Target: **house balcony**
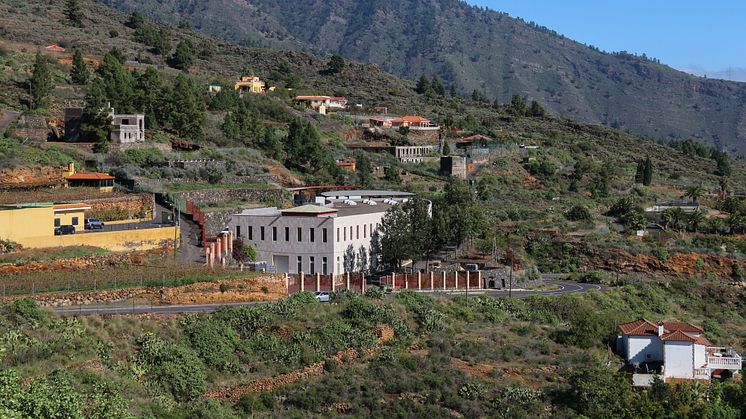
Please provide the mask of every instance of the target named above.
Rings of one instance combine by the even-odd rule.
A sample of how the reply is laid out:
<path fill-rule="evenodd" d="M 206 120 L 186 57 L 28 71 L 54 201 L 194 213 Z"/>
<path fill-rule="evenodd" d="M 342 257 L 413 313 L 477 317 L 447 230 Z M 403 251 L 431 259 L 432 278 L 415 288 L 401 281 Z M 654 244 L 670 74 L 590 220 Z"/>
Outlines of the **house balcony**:
<path fill-rule="evenodd" d="M 709 347 L 711 348 L 707 348 L 707 367 L 711 369 L 718 369 L 741 370 L 742 366 L 742 358 L 738 353 L 731 348 Z"/>

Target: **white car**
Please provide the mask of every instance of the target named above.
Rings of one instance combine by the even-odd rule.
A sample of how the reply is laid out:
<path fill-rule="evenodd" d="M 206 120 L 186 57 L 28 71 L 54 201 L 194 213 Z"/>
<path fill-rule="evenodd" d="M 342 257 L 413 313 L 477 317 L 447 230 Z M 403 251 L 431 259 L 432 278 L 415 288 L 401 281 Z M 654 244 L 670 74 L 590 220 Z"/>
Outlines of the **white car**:
<path fill-rule="evenodd" d="M 330 292 L 325 291 L 321 291 L 319 292 L 315 292 L 315 296 L 318 302 L 324 303 L 325 302 L 330 302 L 331 298 L 331 296 Z"/>

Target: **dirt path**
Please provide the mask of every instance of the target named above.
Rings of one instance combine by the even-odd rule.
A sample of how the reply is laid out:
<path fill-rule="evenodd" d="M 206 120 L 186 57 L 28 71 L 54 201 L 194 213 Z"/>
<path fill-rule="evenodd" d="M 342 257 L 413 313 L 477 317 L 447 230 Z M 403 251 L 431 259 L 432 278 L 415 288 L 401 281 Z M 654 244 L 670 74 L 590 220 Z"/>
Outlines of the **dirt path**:
<path fill-rule="evenodd" d="M 0 132 L 2 132 L 21 114 L 16 111 L 6 110 L 0 110 Z"/>

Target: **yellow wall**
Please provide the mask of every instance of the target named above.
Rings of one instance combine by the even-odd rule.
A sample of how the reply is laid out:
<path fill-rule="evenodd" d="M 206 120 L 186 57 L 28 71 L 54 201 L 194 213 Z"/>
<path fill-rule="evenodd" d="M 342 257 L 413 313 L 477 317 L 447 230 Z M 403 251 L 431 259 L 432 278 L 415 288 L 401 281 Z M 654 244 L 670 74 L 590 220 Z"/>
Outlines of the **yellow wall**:
<path fill-rule="evenodd" d="M 114 251 L 138 251 L 156 249 L 166 246 L 170 247 L 175 236 L 179 239 L 179 232 L 178 227 L 165 227 L 134 230 L 91 232 L 71 235 L 28 238 L 13 240 L 27 248 L 40 248 L 74 246 L 92 246 Z"/>
<path fill-rule="evenodd" d="M 0 238 L 10 240 L 19 243 L 24 239 L 29 238 L 42 238 L 54 236 L 54 218 L 53 209 L 50 205 L 49 207 L 11 209 L 5 210 L 0 210 Z"/>
<path fill-rule="evenodd" d="M 72 218 L 77 217 L 79 222 L 75 226 L 76 232 L 83 231 L 85 223 L 85 218 L 84 211 L 80 211 L 68 211 L 55 213 L 54 216 L 55 219 L 60 219 L 60 226 L 65 225 L 73 225 Z"/>

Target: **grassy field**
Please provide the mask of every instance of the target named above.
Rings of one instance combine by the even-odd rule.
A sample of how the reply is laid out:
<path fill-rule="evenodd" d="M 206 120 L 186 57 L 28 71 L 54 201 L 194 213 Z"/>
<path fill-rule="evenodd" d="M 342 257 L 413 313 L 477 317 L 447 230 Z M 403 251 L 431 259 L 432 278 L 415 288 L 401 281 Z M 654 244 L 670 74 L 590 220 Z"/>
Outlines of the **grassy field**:
<path fill-rule="evenodd" d="M 11 264 L 20 265 L 32 262 L 37 262 L 52 261 L 60 259 L 77 258 L 82 257 L 104 255 L 110 253 L 110 251 L 96 247 L 84 246 L 74 246 L 70 247 L 45 249 L 28 249 L 16 252 L 5 254 L 0 254 L 0 264 Z"/>

